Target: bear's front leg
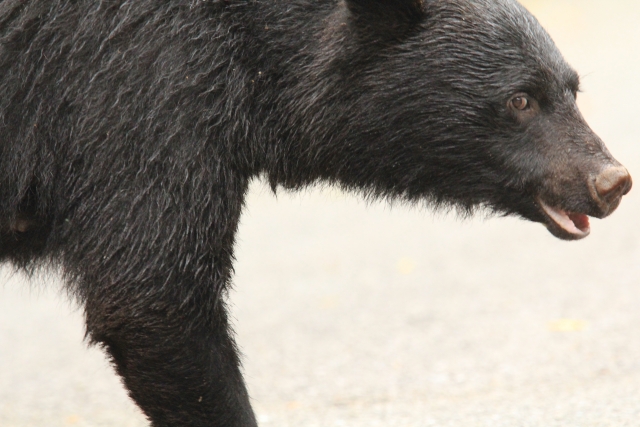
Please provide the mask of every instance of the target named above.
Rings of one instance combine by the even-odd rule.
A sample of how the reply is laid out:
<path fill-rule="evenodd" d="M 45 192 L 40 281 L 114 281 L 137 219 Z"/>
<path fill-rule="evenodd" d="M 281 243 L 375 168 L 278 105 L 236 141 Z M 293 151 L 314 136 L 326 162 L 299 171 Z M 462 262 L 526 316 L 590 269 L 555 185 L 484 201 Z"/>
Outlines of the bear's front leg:
<path fill-rule="evenodd" d="M 88 338 L 106 350 L 130 395 L 150 420 L 153 427 L 257 427 L 240 370 L 240 363 L 224 302 L 232 273 L 233 247 L 247 182 L 218 168 L 219 175 L 212 176 L 213 166 L 193 161 L 205 169 L 184 168 L 186 177 L 183 182 L 172 175 L 162 180 L 155 176 L 158 167 L 144 167 L 152 176 L 146 177 L 140 170 L 130 177 L 126 173 L 115 174 L 113 189 L 102 186 L 100 192 L 90 192 L 77 202 L 73 212 L 64 223 L 64 248 L 60 257 L 69 291 L 83 304 Z M 164 170 L 180 170 L 177 166 L 166 164 Z"/>
<path fill-rule="evenodd" d="M 85 301 L 86 307 L 87 332 L 92 341 L 101 344 L 111 357 L 117 371 L 122 377 L 130 395 L 152 422 L 152 427 L 253 427 L 257 425 L 249 401 L 248 394 L 241 375 L 236 347 L 229 326 L 224 304 L 214 286 L 199 286 L 185 279 L 179 286 L 184 290 L 184 295 L 168 292 L 162 286 L 156 287 L 151 284 L 137 286 L 133 289 L 118 288 L 120 292 L 97 292 Z"/>

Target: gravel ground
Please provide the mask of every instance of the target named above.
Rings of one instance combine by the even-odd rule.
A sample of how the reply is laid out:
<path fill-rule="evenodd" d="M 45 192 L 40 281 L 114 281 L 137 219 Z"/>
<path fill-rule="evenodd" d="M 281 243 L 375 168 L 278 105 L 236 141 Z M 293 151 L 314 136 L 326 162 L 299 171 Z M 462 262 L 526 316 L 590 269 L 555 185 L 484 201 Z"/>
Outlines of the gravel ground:
<path fill-rule="evenodd" d="M 233 308 L 239 343 L 244 352 L 245 372 L 261 426 L 516 427 L 640 427 L 640 195 L 638 188 L 625 198 L 619 211 L 606 221 L 593 220 L 592 235 L 582 242 L 559 242 L 539 225 L 508 218 L 463 220 L 414 208 L 365 203 L 332 189 L 317 189 L 298 194 L 280 193 L 276 199 L 260 182 L 254 184 L 240 231 Z M 146 420 L 128 398 L 100 350 L 84 346 L 81 315 L 53 285 L 44 288 L 40 282 L 56 282 L 54 277 L 26 286 L 22 277 L 5 275 L 0 285 L 0 427 L 65 426 L 146 426 Z M 585 116 L 620 161 L 640 180 L 640 134 L 636 101 L 640 100 L 640 2 L 629 0 L 528 0 L 524 3 L 542 20 L 568 59 L 583 75 L 583 92 L 578 98 Z"/>

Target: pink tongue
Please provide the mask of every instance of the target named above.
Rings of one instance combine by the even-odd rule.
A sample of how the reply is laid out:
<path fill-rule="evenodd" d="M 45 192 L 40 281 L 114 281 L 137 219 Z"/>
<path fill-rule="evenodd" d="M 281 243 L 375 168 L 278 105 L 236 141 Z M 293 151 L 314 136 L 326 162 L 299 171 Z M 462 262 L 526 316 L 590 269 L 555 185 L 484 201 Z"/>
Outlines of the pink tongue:
<path fill-rule="evenodd" d="M 586 235 L 589 231 L 589 219 L 586 215 L 577 213 L 569 213 L 559 209 L 553 208 L 540 201 L 541 205 L 545 211 L 553 220 L 559 226 L 569 233 L 580 236 Z"/>
<path fill-rule="evenodd" d="M 590 229 L 589 217 L 583 214 L 571 213 L 569 213 L 568 216 L 573 223 L 574 223 L 575 227 L 579 229 L 580 231 L 585 232 Z"/>

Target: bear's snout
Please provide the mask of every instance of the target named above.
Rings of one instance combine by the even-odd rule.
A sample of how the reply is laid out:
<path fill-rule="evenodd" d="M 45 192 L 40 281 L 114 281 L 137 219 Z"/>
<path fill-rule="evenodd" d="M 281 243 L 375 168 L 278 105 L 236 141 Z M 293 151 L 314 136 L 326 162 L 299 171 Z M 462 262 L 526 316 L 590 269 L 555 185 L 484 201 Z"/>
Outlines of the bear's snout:
<path fill-rule="evenodd" d="M 600 205 L 607 210 L 607 214 L 611 213 L 620 202 L 620 199 L 630 191 L 632 186 L 632 179 L 626 168 L 622 166 L 610 166 L 603 171 L 595 178 L 594 182 L 595 196 Z"/>
<path fill-rule="evenodd" d="M 621 166 L 611 166 L 600 173 L 596 178 L 594 182 L 597 195 L 601 202 L 610 203 L 619 199 L 630 191 L 632 183 L 631 176 L 625 167 Z"/>

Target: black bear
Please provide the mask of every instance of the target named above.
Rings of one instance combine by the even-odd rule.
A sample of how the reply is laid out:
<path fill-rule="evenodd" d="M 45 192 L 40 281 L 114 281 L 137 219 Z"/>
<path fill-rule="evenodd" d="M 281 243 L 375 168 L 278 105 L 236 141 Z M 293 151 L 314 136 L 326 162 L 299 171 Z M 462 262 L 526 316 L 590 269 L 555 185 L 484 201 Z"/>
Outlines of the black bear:
<path fill-rule="evenodd" d="M 535 19 L 514 0 L 5 0 L 0 3 L 0 254 L 3 260 L 28 271 L 49 265 L 61 269 L 69 291 L 84 305 L 88 338 L 105 349 L 132 397 L 156 427 L 247 427 L 257 425 L 240 371 L 238 357 L 225 308 L 225 296 L 232 273 L 234 239 L 249 181 L 262 176 L 276 187 L 295 189 L 323 180 L 367 196 L 429 202 L 434 206 L 453 206 L 470 213 L 478 208 L 540 222 L 561 239 L 579 239 L 590 233 L 588 216 L 603 217 L 611 213 L 631 187 L 631 178 L 584 121 L 575 104 L 580 81 Z"/>

